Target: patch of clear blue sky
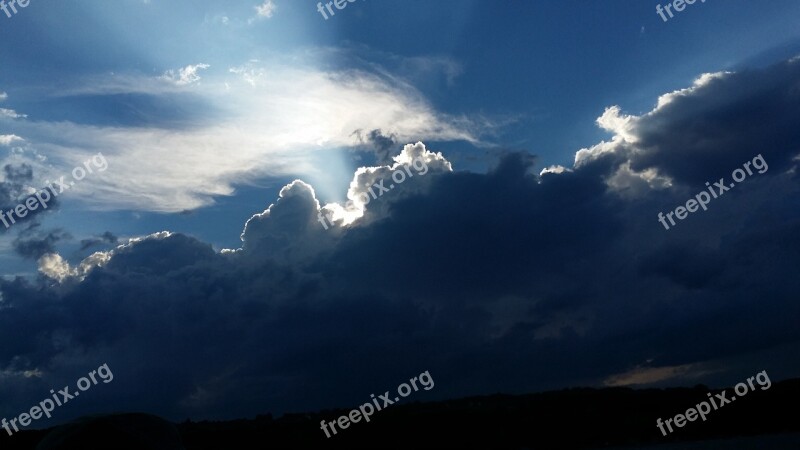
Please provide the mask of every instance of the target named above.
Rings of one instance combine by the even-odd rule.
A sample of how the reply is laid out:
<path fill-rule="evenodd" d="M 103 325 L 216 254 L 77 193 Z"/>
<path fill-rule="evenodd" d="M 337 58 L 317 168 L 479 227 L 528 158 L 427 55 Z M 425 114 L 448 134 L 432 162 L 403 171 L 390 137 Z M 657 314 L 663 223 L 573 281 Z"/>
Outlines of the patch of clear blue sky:
<path fill-rule="evenodd" d="M 397 68 L 443 113 L 517 119 L 489 139 L 503 149 L 528 151 L 541 156 L 541 164 L 570 164 L 575 151 L 607 137 L 593 122 L 607 106 L 619 104 L 625 112 L 637 114 L 650 110 L 660 94 L 687 86 L 699 74 L 772 61 L 800 53 L 800 4 L 794 0 L 755 2 L 748 0 L 710 0 L 689 6 L 666 24 L 655 12 L 656 0 L 554 1 L 492 0 L 359 0 L 325 21 L 316 9 L 316 1 L 274 0 L 277 6 L 273 18 L 248 24 L 258 1 L 162 0 L 31 0 L 30 6 L 10 19 L 0 13 L 0 89 L 9 93 L 14 108 L 38 120 L 72 120 L 83 123 L 141 125 L 143 117 L 122 113 L 121 101 L 149 112 L 144 124 L 170 126 L 214 117 L 191 99 L 118 96 L 61 99 L 43 98 L 41 93 L 72 85 L 94 74 L 134 72 L 155 75 L 190 64 L 205 63 L 220 71 L 266 55 L 288 55 L 316 47 L 343 47 L 362 61 Z M 242 187 L 234 198 L 220 198 L 216 205 L 181 216 L 125 212 L 88 215 L 69 203 L 47 223 L 56 222 L 80 235 L 112 230 L 125 236 L 167 229 L 190 233 L 222 247 L 236 246 L 243 219 L 273 203 L 284 180 L 265 180 L 261 188 Z M 450 81 L 442 74 L 417 73 L 397 66 L 397 57 L 436 56 L 458 63 L 462 71 Z M 462 143 L 433 143 L 434 149 L 443 150 L 461 168 L 481 169 L 485 151 Z M 330 66 L 348 67 L 355 58 L 319 61 Z M 326 181 L 340 183 L 342 194 L 349 179 Z"/>

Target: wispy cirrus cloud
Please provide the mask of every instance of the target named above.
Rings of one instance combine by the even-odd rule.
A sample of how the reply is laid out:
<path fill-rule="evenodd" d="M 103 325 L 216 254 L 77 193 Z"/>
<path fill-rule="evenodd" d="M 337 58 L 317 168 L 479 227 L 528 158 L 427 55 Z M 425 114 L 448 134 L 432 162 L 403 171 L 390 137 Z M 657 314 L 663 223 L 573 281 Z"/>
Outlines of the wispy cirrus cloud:
<path fill-rule="evenodd" d="M 93 194 L 75 197 L 99 209 L 127 209 L 166 212 L 179 212 L 212 204 L 215 197 L 234 194 L 236 184 L 246 184 L 267 176 L 306 175 L 311 177 L 323 170 L 310 162 L 318 152 L 359 144 L 353 131 L 381 129 L 400 140 L 463 141 L 478 142 L 482 132 L 491 126 L 485 121 L 440 113 L 417 91 L 399 79 L 364 70 L 328 71 L 306 66 L 251 61 L 222 73 L 209 75 L 200 84 L 198 71 L 207 68 L 207 64 L 191 65 L 156 77 L 131 74 L 118 74 L 92 78 L 91 83 L 69 87 L 55 94 L 61 97 L 87 95 L 98 96 L 135 93 L 156 98 L 175 93 L 185 93 L 206 103 L 208 115 L 201 121 L 177 128 L 137 126 L 99 126 L 60 121 L 18 121 L 14 123 L 14 132 L 51 157 L 49 164 L 69 168 L 100 150 L 112 161 L 109 171 L 77 187 Z"/>
<path fill-rule="evenodd" d="M 0 118 L 12 118 L 10 119 L 26 118 L 27 116 L 28 115 L 19 113 L 12 109 L 2 108 L 0 108 Z"/>
<path fill-rule="evenodd" d="M 624 386 L 647 385 L 670 381 L 677 379 L 688 379 L 697 378 L 719 370 L 711 369 L 708 364 L 687 364 L 683 365 L 659 367 L 642 367 L 640 366 L 626 372 L 610 376 L 604 380 L 604 385 L 613 387 Z"/>

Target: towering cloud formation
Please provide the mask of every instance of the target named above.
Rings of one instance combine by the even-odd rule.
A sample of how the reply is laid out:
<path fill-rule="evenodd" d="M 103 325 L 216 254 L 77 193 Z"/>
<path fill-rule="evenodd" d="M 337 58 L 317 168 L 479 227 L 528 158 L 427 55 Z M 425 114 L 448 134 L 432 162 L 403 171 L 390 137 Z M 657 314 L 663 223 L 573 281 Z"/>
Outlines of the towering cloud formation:
<path fill-rule="evenodd" d="M 702 76 L 691 88 L 662 96 L 653 112 L 631 117 L 612 107 L 597 122 L 614 135 L 611 140 L 577 152 L 575 167 L 534 171 L 534 160 L 528 154 L 508 154 L 486 175 L 454 171 L 447 159 L 419 144 L 406 146 L 393 164 L 407 164 L 412 156 L 424 156 L 432 171 L 423 177 L 414 177 L 327 230 L 316 220 L 322 209 L 343 210 L 344 205 L 320 205 L 311 186 L 298 180 L 285 187 L 276 202 L 246 222 L 241 249 L 219 252 L 191 237 L 166 232 L 135 240 L 73 267 L 52 254 L 42 258 L 43 279 L 34 284 L 21 279 L 0 281 L 0 399 L 0 415 L 17 413 L 48 389 L 103 361 L 115 368 L 115 388 L 84 400 L 66 415 L 89 411 L 141 410 L 176 418 L 245 416 L 263 412 L 354 405 L 367 392 L 391 385 L 422 368 L 437 374 L 437 397 L 502 391 L 518 391 L 590 383 L 736 381 L 753 368 L 737 369 L 752 357 L 776 379 L 800 373 L 796 357 L 799 336 L 796 268 L 800 262 L 797 163 L 800 136 L 792 120 L 800 116 L 800 60 L 757 71 Z M 665 234 L 655 215 L 760 152 L 770 164 L 770 171 L 737 187 L 703 213 Z M 350 198 L 391 172 L 389 165 L 358 170 L 351 185 Z"/>

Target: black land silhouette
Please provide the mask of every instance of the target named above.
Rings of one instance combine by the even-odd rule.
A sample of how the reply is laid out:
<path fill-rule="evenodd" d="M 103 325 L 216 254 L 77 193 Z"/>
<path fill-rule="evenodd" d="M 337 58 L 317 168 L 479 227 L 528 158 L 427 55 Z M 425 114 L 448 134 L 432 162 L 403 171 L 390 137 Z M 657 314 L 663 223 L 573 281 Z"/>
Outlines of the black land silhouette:
<path fill-rule="evenodd" d="M 0 449 L 51 450 L 138 450 L 325 449 L 551 449 L 640 448 L 656 444 L 672 443 L 661 448 L 731 448 L 800 449 L 800 429 L 796 407 L 800 402 L 800 378 L 772 384 L 769 390 L 756 390 L 708 414 L 706 421 L 694 420 L 665 437 L 656 427 L 656 420 L 674 417 L 706 399 L 708 392 L 720 393 L 701 385 L 690 388 L 646 389 L 614 388 L 579 388 L 525 395 L 492 395 L 437 402 L 399 404 L 374 414 L 369 423 L 357 422 L 328 439 L 320 428 L 320 420 L 333 421 L 351 409 L 328 410 L 315 413 L 287 414 L 277 419 L 268 414 L 251 420 L 185 422 L 176 425 L 146 414 L 125 414 L 84 418 L 74 423 L 47 430 L 24 431 L 13 436 L 0 436 Z M 693 442 L 735 437 L 739 439 L 696 446 Z"/>

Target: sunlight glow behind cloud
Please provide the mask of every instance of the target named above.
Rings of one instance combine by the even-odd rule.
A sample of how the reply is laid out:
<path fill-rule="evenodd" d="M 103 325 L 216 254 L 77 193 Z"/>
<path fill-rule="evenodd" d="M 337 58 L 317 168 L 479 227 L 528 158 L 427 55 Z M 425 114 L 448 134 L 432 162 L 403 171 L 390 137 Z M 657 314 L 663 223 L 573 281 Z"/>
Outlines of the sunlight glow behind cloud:
<path fill-rule="evenodd" d="M 39 172 L 55 175 L 98 151 L 103 151 L 110 163 L 109 171 L 75 188 L 87 195 L 73 196 L 97 209 L 108 210 L 127 209 L 166 212 L 178 212 L 213 204 L 215 196 L 233 195 L 235 185 L 251 183 L 266 176 L 305 175 L 312 176 L 325 168 L 313 167 L 310 159 L 315 153 L 356 144 L 355 130 L 382 129 L 405 141 L 425 139 L 433 141 L 461 140 L 476 142 L 486 123 L 477 124 L 469 119 L 438 113 L 418 92 L 402 82 L 362 71 L 323 71 L 314 68 L 272 64 L 252 61 L 223 73 L 209 74 L 199 83 L 198 69 L 209 68 L 206 64 L 191 65 L 166 74 L 175 87 L 204 100 L 218 110 L 211 120 L 184 128 L 96 126 L 66 122 L 15 121 L 14 133 L 27 141 L 30 148 L 44 150 L 59 157 L 47 162 L 57 167 L 39 167 Z M 94 95 L 118 94 L 126 91 L 155 96 L 171 92 L 163 83 L 164 78 L 132 75 L 115 75 L 92 86 L 71 87 L 71 92 L 90 92 Z"/>

